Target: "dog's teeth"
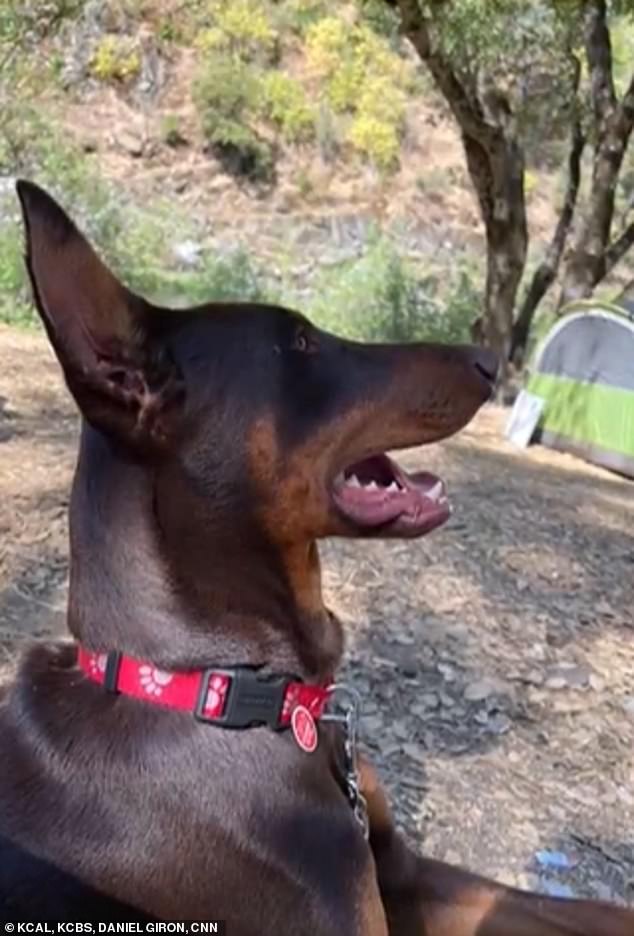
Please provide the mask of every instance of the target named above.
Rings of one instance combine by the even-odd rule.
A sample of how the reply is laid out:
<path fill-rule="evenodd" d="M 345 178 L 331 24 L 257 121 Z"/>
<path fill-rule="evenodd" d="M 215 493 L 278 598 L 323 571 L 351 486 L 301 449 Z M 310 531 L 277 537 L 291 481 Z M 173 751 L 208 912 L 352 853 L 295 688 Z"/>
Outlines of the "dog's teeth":
<path fill-rule="evenodd" d="M 441 481 L 437 481 L 431 490 L 427 493 L 427 497 L 433 501 L 437 501 L 441 495 L 443 490 L 443 486 Z"/>
<path fill-rule="evenodd" d="M 378 486 L 376 482 L 373 480 L 367 484 L 363 486 L 368 490 L 378 490 Z"/>
<path fill-rule="evenodd" d="M 346 485 L 356 488 L 360 488 L 361 484 L 356 474 L 352 474 L 351 476 L 346 479 Z"/>
<path fill-rule="evenodd" d="M 401 489 L 394 479 L 386 489 L 389 493 L 397 492 Z"/>

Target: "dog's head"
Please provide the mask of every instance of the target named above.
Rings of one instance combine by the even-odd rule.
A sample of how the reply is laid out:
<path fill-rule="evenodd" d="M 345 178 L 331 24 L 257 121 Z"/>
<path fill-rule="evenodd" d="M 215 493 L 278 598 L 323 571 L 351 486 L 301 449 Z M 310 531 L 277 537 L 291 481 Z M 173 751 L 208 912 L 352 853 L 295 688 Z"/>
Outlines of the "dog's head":
<path fill-rule="evenodd" d="M 178 468 L 197 498 L 200 522 L 211 523 L 216 512 L 249 518 L 270 538 L 282 544 L 328 536 L 420 536 L 447 519 L 449 508 L 442 482 L 428 474 L 409 475 L 385 454 L 386 450 L 437 441 L 461 429 L 490 395 L 496 369 L 494 357 L 484 350 L 427 344 L 367 345 L 346 341 L 318 329 L 299 314 L 277 306 L 246 304 L 211 304 L 178 312 L 157 307 L 132 293 L 113 276 L 64 212 L 45 192 L 29 182 L 17 184 L 27 228 L 27 260 L 37 306 L 72 393 L 86 421 L 134 461 Z"/>

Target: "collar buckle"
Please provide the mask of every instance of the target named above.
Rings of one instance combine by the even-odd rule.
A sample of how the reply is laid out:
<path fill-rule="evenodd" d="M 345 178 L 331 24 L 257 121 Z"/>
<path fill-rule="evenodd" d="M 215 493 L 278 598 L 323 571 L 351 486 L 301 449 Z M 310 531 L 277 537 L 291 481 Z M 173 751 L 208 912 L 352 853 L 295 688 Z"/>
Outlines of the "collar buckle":
<path fill-rule="evenodd" d="M 281 714 L 288 685 L 293 681 L 293 677 L 285 674 L 260 675 L 256 669 L 246 666 L 233 669 L 221 669 L 211 668 L 204 671 L 193 715 L 200 721 L 232 729 L 244 729 L 254 726 L 265 725 L 275 730 L 281 730 Z M 221 715 L 205 715 L 210 679 L 218 675 L 228 677 L 230 681 L 224 709 Z"/>
<path fill-rule="evenodd" d="M 121 667 L 122 654 L 118 651 L 110 651 L 106 657 L 106 663 L 103 682 L 104 688 L 109 692 L 116 694 L 119 692 L 118 685 L 120 667 Z"/>

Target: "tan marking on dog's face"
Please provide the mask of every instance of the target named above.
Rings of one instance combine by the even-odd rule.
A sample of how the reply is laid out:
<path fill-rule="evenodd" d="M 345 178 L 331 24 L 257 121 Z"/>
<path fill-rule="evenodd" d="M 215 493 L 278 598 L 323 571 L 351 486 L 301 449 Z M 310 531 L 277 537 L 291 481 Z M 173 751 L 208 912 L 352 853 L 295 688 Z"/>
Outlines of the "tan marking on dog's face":
<path fill-rule="evenodd" d="M 250 474 L 261 498 L 260 517 L 267 532 L 275 543 L 286 546 L 308 541 L 328 534 L 331 507 L 326 484 L 327 470 L 337 438 L 336 426 L 326 427 L 314 435 L 306 445 L 290 453 L 281 452 L 273 419 L 259 420 L 254 426 L 247 441 Z"/>
<path fill-rule="evenodd" d="M 313 662 L 331 671 L 336 667 L 343 651 L 343 635 L 340 623 L 327 610 L 323 602 L 320 560 L 313 530 L 325 526 L 325 515 L 328 509 L 325 486 L 318 482 L 319 468 L 311 467 L 306 457 L 285 459 L 279 450 L 275 429 L 271 420 L 258 420 L 248 439 L 248 454 L 251 480 L 256 484 L 261 505 L 258 514 L 266 535 L 279 551 L 283 568 L 300 617 L 310 625 L 312 642 L 318 633 L 319 659 Z"/>
<path fill-rule="evenodd" d="M 275 428 L 272 419 L 260 419 L 255 424 L 249 436 L 247 444 L 250 477 L 257 487 L 258 498 L 261 503 L 258 514 L 269 539 L 283 550 L 285 565 L 289 579 L 303 599 L 306 612 L 316 611 L 322 608 L 319 558 L 310 529 L 310 518 L 317 516 L 324 506 L 316 471 L 310 469 L 303 458 L 285 458 L 279 447 Z"/>
<path fill-rule="evenodd" d="M 348 529 L 334 509 L 331 498 L 330 488 L 336 474 L 355 461 L 390 449 L 424 441 L 425 429 L 420 423 L 412 425 L 406 414 L 399 416 L 387 402 L 376 404 L 364 403 L 333 419 L 314 433 L 306 443 L 289 452 L 282 452 L 273 418 L 261 419 L 254 424 L 247 441 L 249 471 L 261 497 L 260 516 L 273 541 L 282 544 L 346 534 Z M 430 418 L 429 437 L 434 439 L 439 431 L 437 420 Z"/>
<path fill-rule="evenodd" d="M 287 549 L 284 554 L 284 565 L 293 591 L 297 598 L 300 609 L 304 614 L 317 616 L 322 613 L 324 608 L 322 596 L 320 560 L 315 542 L 310 540 L 308 543 L 300 543 Z"/>
<path fill-rule="evenodd" d="M 341 472 L 361 461 L 397 449 L 439 441 L 461 428 L 484 400 L 490 390 L 466 351 L 429 345 L 363 346 L 343 342 L 340 351 L 325 350 L 322 364 L 317 354 L 305 368 L 306 385 L 301 384 L 302 370 L 294 357 L 287 365 L 296 383 L 288 379 L 289 370 L 282 370 L 281 386 L 264 412 L 247 433 L 248 472 L 256 491 L 257 514 L 268 537 L 280 547 L 335 535 L 364 536 L 369 531 L 362 525 L 356 525 L 338 506 L 332 490 Z"/>

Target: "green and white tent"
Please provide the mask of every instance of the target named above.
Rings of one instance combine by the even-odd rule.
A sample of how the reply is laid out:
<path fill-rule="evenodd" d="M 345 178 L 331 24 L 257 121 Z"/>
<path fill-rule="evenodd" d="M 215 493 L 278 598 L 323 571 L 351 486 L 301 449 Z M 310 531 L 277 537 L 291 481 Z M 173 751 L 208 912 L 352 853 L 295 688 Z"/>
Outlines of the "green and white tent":
<path fill-rule="evenodd" d="M 585 460 L 634 478 L 634 302 L 623 299 L 620 306 L 592 300 L 570 304 L 538 348 L 531 366 L 525 389 L 517 399 L 507 431 L 509 437 L 520 444 L 534 442 L 579 456 Z"/>

